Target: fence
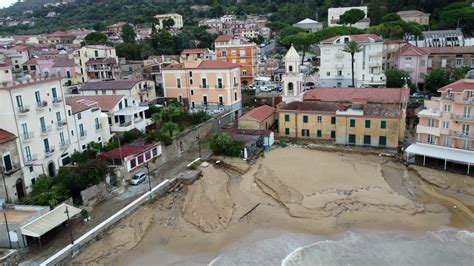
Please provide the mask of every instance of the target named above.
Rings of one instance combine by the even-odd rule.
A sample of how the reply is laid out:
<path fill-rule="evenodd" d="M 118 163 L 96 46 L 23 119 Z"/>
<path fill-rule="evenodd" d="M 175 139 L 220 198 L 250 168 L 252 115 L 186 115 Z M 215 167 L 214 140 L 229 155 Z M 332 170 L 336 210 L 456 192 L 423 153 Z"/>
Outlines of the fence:
<path fill-rule="evenodd" d="M 174 184 L 175 178 L 171 179 L 167 179 L 162 182 L 153 188 L 149 191 L 145 193 L 137 199 L 101 223 L 74 241 L 74 244 L 70 244 L 40 264 L 41 266 L 52 265 L 56 265 L 66 261 L 72 258 L 79 253 L 81 249 L 89 244 L 98 235 L 102 233 L 106 230 L 111 226 L 125 217 L 133 211 L 149 200 L 153 197 L 153 193 L 157 192 L 157 196 L 169 189 L 170 185 Z"/>

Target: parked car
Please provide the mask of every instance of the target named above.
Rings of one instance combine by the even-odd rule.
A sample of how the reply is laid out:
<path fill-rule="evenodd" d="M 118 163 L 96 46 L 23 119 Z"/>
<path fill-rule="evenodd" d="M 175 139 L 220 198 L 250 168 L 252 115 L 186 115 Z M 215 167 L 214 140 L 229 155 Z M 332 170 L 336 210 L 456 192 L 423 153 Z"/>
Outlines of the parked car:
<path fill-rule="evenodd" d="M 145 173 L 141 172 L 137 173 L 130 179 L 130 184 L 133 185 L 138 185 L 146 180 L 148 177 Z"/>
<path fill-rule="evenodd" d="M 304 86 L 303 90 L 306 91 L 311 90 L 315 88 L 316 88 L 316 86 L 314 82 L 306 82 L 304 85 Z"/>

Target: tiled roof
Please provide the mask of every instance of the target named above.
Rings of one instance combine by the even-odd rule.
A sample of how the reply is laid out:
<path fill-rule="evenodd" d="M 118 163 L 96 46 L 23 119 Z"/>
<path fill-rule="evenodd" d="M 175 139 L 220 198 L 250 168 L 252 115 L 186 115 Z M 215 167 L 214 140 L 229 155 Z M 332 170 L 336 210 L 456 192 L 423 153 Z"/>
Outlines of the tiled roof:
<path fill-rule="evenodd" d="M 430 54 L 457 54 L 474 53 L 474 46 L 455 46 L 451 47 L 427 47 L 422 49 L 424 50 Z"/>
<path fill-rule="evenodd" d="M 254 120 L 260 122 L 262 122 L 269 117 L 275 113 L 276 109 L 276 108 L 267 105 L 263 105 L 261 106 L 253 109 L 246 113 L 241 117 L 240 116 L 239 120 Z"/>
<path fill-rule="evenodd" d="M 438 88 L 438 92 L 443 92 L 449 89 L 453 92 L 463 92 L 463 91 L 468 89 L 470 90 L 474 90 L 474 79 L 462 79 L 447 85 L 439 89 Z"/>
<path fill-rule="evenodd" d="M 67 100 L 71 102 L 71 106 L 72 108 L 75 103 L 73 102 L 79 102 L 83 105 L 94 105 L 94 103 L 104 111 L 108 111 L 114 108 L 124 96 L 122 95 L 96 95 L 94 96 L 75 96 L 71 97 Z M 84 108 L 79 106 L 77 110 L 82 110 L 79 108 Z"/>
<path fill-rule="evenodd" d="M 117 62 L 115 58 L 104 58 L 102 59 L 92 59 L 87 61 L 86 64 L 87 65 L 104 64 L 108 64 L 113 65 L 117 64 Z"/>
<path fill-rule="evenodd" d="M 354 35 L 349 35 L 351 39 L 352 40 L 358 42 L 369 42 L 370 40 L 379 41 L 383 41 L 383 38 L 377 35 L 373 34 L 358 34 Z M 340 35 L 338 36 L 332 37 L 321 41 L 321 43 L 332 43 L 336 40 L 343 36 L 344 35 Z"/>
<path fill-rule="evenodd" d="M 35 65 L 39 63 L 41 61 L 49 61 L 52 59 L 44 58 L 34 58 L 30 59 L 23 64 L 26 65 Z"/>
<path fill-rule="evenodd" d="M 199 65 L 198 69 L 216 69 L 229 68 L 233 68 L 240 67 L 239 65 L 234 63 L 225 61 L 217 60 L 203 60 Z"/>
<path fill-rule="evenodd" d="M 80 89 L 81 90 L 130 90 L 139 82 L 143 80 L 129 79 L 125 79 L 127 80 L 113 80 L 107 81 L 89 82 L 84 84 Z"/>
<path fill-rule="evenodd" d="M 429 14 L 421 12 L 422 11 L 416 10 L 407 10 L 405 11 L 398 11 L 397 14 L 402 17 L 405 16 L 414 16 L 429 15 Z"/>
<path fill-rule="evenodd" d="M 13 140 L 16 139 L 16 136 L 12 133 L 3 129 L 0 129 L 0 144 L 8 142 Z"/>
<path fill-rule="evenodd" d="M 71 106 L 71 110 L 73 114 L 75 114 L 86 110 L 94 107 L 98 107 L 98 103 L 94 101 L 87 100 L 77 97 L 73 97 L 75 96 L 66 98 L 66 105 Z"/>
<path fill-rule="evenodd" d="M 113 48 L 105 45 L 86 45 L 85 47 L 93 49 L 97 49 L 108 50 Z"/>
<path fill-rule="evenodd" d="M 416 56 L 427 55 L 429 54 L 426 50 L 422 49 L 410 44 L 406 44 L 408 45 L 405 45 L 399 50 L 398 55 L 401 56 Z"/>
<path fill-rule="evenodd" d="M 227 42 L 231 40 L 232 40 L 233 36 L 231 35 L 222 35 L 218 36 L 215 40 L 215 42 Z"/>
<path fill-rule="evenodd" d="M 313 101 L 336 102 L 346 102 L 351 103 L 355 99 L 362 98 L 367 99 L 367 102 L 372 103 L 395 103 L 406 102 L 409 97 L 409 90 L 401 88 L 317 88 L 309 91 L 304 94 L 304 101 Z"/>
<path fill-rule="evenodd" d="M 206 52 L 206 49 L 204 48 L 194 48 L 190 49 L 185 49 L 180 53 L 183 54 L 202 54 Z"/>
<path fill-rule="evenodd" d="M 352 104 L 348 103 L 323 102 L 311 101 L 295 101 L 287 104 L 280 108 L 279 107 L 280 110 L 295 111 L 306 111 L 323 112 L 327 112 L 334 113 L 338 110 L 345 110 Z"/>
<path fill-rule="evenodd" d="M 118 159 L 125 158 L 131 155 L 136 155 L 141 154 L 152 149 L 157 146 L 158 146 L 158 143 L 148 143 L 142 140 L 139 140 L 132 143 L 124 145 L 120 148 L 115 149 L 108 152 L 105 152 L 100 155 L 101 158 L 110 159 Z"/>
<path fill-rule="evenodd" d="M 75 35 L 69 33 L 64 31 L 58 31 L 51 33 L 50 36 L 53 37 L 75 37 Z"/>
<path fill-rule="evenodd" d="M 62 58 L 53 58 L 54 66 L 52 67 L 74 67 L 74 59 Z"/>
<path fill-rule="evenodd" d="M 21 45 L 17 45 L 15 46 L 14 46 L 8 49 L 9 50 L 22 51 L 26 51 L 28 48 L 28 46 Z"/>

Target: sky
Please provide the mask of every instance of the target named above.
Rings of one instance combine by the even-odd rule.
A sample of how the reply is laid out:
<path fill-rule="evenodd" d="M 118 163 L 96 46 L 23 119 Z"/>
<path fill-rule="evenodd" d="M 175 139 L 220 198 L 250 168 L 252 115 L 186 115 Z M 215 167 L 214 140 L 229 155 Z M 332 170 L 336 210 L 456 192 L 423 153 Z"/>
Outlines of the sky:
<path fill-rule="evenodd" d="M 17 2 L 17 0 L 0 0 L 0 8 L 8 7 L 9 6 L 13 3 Z"/>

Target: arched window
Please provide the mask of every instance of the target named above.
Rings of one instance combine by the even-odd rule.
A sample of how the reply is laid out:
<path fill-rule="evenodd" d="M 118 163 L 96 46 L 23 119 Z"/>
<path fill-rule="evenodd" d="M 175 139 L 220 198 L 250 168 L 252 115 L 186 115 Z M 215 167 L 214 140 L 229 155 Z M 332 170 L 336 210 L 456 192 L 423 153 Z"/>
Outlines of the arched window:
<path fill-rule="evenodd" d="M 293 72 L 293 66 L 290 65 L 289 68 L 289 72 Z"/>
<path fill-rule="evenodd" d="M 288 92 L 293 92 L 294 87 L 293 83 L 289 82 L 291 83 L 288 83 Z"/>

